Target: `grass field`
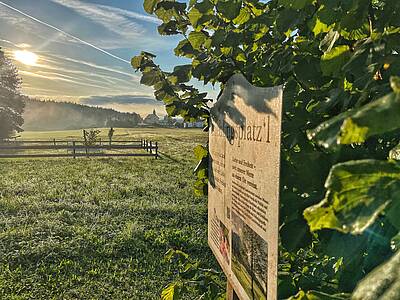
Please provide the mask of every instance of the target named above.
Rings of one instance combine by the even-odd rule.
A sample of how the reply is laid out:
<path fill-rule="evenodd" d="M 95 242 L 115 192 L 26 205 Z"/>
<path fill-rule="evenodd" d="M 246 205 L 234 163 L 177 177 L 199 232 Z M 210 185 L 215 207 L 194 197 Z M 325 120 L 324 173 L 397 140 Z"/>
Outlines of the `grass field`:
<path fill-rule="evenodd" d="M 171 247 L 181 249 L 202 260 L 207 267 L 216 267 L 216 263 L 208 248 L 206 238 L 207 210 L 205 198 L 196 198 L 192 193 L 194 159 L 191 151 L 196 144 L 205 142 L 207 136 L 198 130 L 151 129 L 117 129 L 114 137 L 118 139 L 150 139 L 159 142 L 162 158 L 158 160 L 151 158 L 117 158 L 9 159 L 0 160 L 0 299 L 158 299 L 161 290 L 173 277 L 173 270 L 163 259 L 164 253 Z M 23 132 L 23 139 L 48 139 L 81 138 L 81 131 L 66 131 L 62 132 Z M 102 134 L 105 140 L 107 131 L 103 130 Z"/>

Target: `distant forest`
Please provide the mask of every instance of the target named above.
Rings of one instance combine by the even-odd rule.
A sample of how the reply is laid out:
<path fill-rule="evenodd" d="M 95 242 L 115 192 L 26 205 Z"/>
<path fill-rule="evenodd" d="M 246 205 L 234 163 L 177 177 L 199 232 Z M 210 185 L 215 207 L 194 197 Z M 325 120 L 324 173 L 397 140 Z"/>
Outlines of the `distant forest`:
<path fill-rule="evenodd" d="M 110 109 L 100 108 L 65 102 L 44 101 L 33 99 L 27 99 L 26 104 L 25 111 L 23 116 L 25 121 L 23 127 L 24 130 L 63 130 L 89 128 L 104 127 L 122 127 L 126 128 L 135 127 L 142 121 L 141 115 L 134 113 L 123 113 Z"/>

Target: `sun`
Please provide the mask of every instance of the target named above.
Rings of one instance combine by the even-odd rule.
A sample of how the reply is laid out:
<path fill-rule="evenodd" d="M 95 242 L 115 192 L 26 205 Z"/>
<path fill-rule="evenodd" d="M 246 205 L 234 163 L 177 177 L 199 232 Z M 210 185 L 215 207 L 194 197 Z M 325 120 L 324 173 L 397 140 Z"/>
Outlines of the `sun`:
<path fill-rule="evenodd" d="M 38 56 L 34 53 L 26 50 L 18 50 L 14 52 L 14 58 L 18 61 L 26 65 L 31 66 L 35 66 L 38 60 Z"/>

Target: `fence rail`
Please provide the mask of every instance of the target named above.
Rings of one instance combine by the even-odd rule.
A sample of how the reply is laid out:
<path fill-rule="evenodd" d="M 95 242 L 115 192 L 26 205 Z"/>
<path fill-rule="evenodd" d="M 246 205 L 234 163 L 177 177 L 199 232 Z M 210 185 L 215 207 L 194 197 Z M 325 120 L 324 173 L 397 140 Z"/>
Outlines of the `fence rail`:
<path fill-rule="evenodd" d="M 149 140 L 109 141 L 105 142 L 100 140 L 95 142 L 92 144 L 85 143 L 84 141 L 66 140 L 30 140 L 8 141 L 0 141 L 0 158 L 19 158 L 72 157 L 74 158 L 79 157 L 153 157 L 157 158 L 159 157 L 158 142 L 148 141 Z M 47 150 L 51 151 L 58 150 L 66 150 L 68 153 L 14 153 L 21 151 L 23 152 L 29 150 Z M 109 153 L 97 152 L 104 150 L 114 151 L 121 150 L 143 150 L 143 152 L 125 152 Z"/>
<path fill-rule="evenodd" d="M 0 144 L 30 144 L 34 143 L 49 144 L 60 144 L 71 143 L 73 142 L 82 144 L 86 143 L 82 140 L 81 141 L 73 140 L 58 140 L 54 139 L 52 140 L 19 140 L 13 141 L 15 140 L 10 140 L 0 141 Z M 119 143 L 140 143 L 147 140 L 114 140 L 113 139 L 112 144 Z M 104 144 L 109 144 L 109 140 L 98 140 L 95 142 L 101 145 Z"/>

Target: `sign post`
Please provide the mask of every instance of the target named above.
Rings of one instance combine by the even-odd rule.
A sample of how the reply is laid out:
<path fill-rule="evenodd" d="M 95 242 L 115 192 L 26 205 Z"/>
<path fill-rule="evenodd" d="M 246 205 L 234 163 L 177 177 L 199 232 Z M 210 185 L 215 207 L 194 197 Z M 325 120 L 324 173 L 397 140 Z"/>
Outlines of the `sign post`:
<path fill-rule="evenodd" d="M 209 136 L 210 165 L 209 172 L 208 240 L 212 250 L 228 279 L 228 299 L 257 300 L 277 300 L 278 233 L 279 227 L 279 187 L 282 99 L 282 87 L 266 88 L 253 87 L 242 75 L 236 74 L 228 81 L 221 96 L 211 111 L 211 126 Z"/>

